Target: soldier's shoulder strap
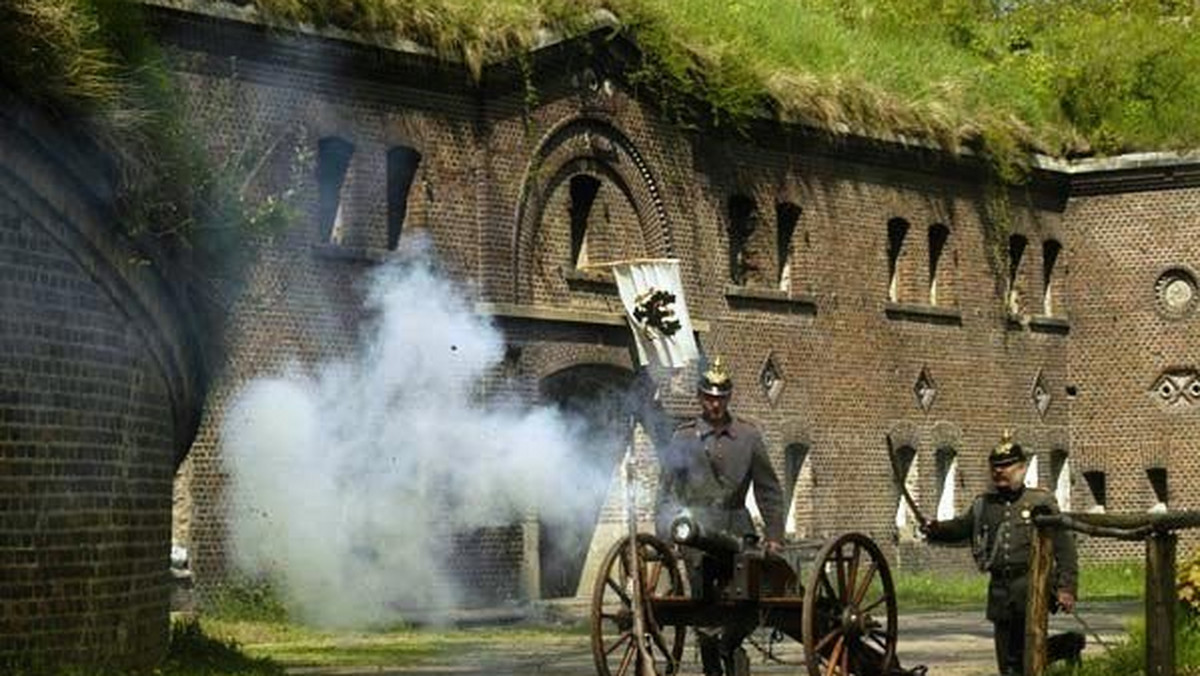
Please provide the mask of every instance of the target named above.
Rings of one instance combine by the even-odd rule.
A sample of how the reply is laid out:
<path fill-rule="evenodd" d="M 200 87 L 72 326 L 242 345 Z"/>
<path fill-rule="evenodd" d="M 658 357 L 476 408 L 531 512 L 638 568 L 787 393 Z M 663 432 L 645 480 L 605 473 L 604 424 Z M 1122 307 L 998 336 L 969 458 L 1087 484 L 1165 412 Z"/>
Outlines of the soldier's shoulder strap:
<path fill-rule="evenodd" d="M 1036 505 L 1052 503 L 1056 501 L 1054 494 L 1047 489 L 1039 487 L 1026 487 L 1029 502 Z"/>
<path fill-rule="evenodd" d="M 694 418 L 689 418 L 677 423 L 674 429 L 676 434 L 690 430 L 694 430 L 697 426 L 697 420 Z"/>
<path fill-rule="evenodd" d="M 754 417 L 741 414 L 733 415 L 734 420 L 752 428 L 757 431 L 761 431 L 762 425 L 760 421 Z"/>

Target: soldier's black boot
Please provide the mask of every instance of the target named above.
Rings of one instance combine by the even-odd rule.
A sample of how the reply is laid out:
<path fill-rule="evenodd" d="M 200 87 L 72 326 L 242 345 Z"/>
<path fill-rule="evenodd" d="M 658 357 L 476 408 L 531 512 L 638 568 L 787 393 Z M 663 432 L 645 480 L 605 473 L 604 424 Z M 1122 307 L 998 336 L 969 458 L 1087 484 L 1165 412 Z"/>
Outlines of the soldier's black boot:
<path fill-rule="evenodd" d="M 723 676 L 721 651 L 719 645 L 719 639 L 716 637 L 698 633 L 698 642 L 703 670 L 705 676 Z"/>
<path fill-rule="evenodd" d="M 723 653 L 721 657 L 725 672 L 725 676 L 750 676 L 749 658 L 746 652 L 743 648 L 739 647 L 727 652 Z"/>

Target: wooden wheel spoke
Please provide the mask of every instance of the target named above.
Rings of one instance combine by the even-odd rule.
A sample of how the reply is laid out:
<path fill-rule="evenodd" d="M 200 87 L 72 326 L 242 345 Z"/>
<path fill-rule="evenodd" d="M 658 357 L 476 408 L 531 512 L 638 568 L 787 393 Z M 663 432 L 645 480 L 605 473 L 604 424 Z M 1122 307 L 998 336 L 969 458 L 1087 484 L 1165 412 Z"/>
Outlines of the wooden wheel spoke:
<path fill-rule="evenodd" d="M 837 628 L 827 634 L 819 641 L 818 641 L 814 647 L 814 653 L 818 654 L 832 641 L 836 638 L 842 637 L 844 632 L 839 628 Z"/>
<path fill-rule="evenodd" d="M 887 633 L 882 631 L 872 630 L 865 635 L 863 639 L 864 641 L 871 640 L 875 642 L 881 649 L 885 649 L 889 642 Z"/>
<path fill-rule="evenodd" d="M 825 676 L 832 676 L 845 646 L 844 641 L 844 635 L 838 639 L 832 650 L 830 657 L 827 661 Z"/>
<path fill-rule="evenodd" d="M 889 600 L 887 594 L 879 596 L 879 598 L 868 605 L 862 606 L 859 610 L 859 612 L 865 614 L 885 603 Z"/>
<path fill-rule="evenodd" d="M 848 647 L 842 651 L 841 670 L 842 676 L 849 676 L 850 673 L 849 666 L 850 649 Z"/>
<path fill-rule="evenodd" d="M 834 589 L 827 573 L 822 572 L 820 576 L 820 584 L 828 593 L 828 597 L 835 599 L 838 598 L 838 594 Z"/>
<path fill-rule="evenodd" d="M 656 589 L 664 567 L 660 561 L 655 561 L 653 567 L 653 571 L 645 585 L 645 589 L 652 591 Z"/>
<path fill-rule="evenodd" d="M 622 603 L 626 606 L 631 606 L 632 602 L 629 596 L 625 592 L 622 585 L 618 585 L 610 576 L 606 581 L 608 585 L 619 597 Z"/>
<path fill-rule="evenodd" d="M 860 563 L 861 553 L 861 548 L 856 542 L 851 544 L 853 552 L 849 566 L 844 600 L 849 603 L 855 594 L 857 575 L 857 571 Z"/>
<path fill-rule="evenodd" d="M 615 676 L 623 676 L 626 672 L 633 661 L 633 658 L 637 651 L 636 645 L 631 641 L 624 654 L 616 672 Z"/>
<path fill-rule="evenodd" d="M 661 632 L 657 627 L 649 631 L 653 644 L 657 647 L 664 656 L 668 658 L 669 663 L 671 652 L 665 641 Z"/>
<path fill-rule="evenodd" d="M 604 652 L 606 655 L 610 654 L 622 644 L 628 642 L 632 639 L 632 632 L 624 632 L 609 646 L 605 647 Z"/>
<path fill-rule="evenodd" d="M 855 605 L 860 604 L 870 587 L 874 579 L 875 574 L 878 568 L 878 563 L 872 559 L 864 577 L 861 586 L 853 596 L 851 603 Z"/>
<path fill-rule="evenodd" d="M 845 560 L 844 554 L 840 547 L 838 548 L 834 557 L 837 573 L 838 590 L 835 596 L 844 603 L 848 595 L 847 590 L 846 569 L 844 564 Z"/>

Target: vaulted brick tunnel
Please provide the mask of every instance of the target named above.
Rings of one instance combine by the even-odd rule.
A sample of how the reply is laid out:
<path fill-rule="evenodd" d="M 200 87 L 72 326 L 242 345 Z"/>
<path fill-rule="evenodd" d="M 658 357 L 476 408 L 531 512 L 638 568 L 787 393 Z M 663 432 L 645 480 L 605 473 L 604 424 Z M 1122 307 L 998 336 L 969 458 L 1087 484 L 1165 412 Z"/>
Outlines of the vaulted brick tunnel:
<path fill-rule="evenodd" d="M 75 663 L 145 666 L 157 662 L 168 648 L 169 560 L 173 472 L 194 435 L 202 393 L 202 368 L 174 290 L 152 268 L 136 264 L 131 248 L 117 235 L 104 159 L 87 143 L 0 92 L 0 361 L 0 666 L 19 661 L 40 668 Z"/>

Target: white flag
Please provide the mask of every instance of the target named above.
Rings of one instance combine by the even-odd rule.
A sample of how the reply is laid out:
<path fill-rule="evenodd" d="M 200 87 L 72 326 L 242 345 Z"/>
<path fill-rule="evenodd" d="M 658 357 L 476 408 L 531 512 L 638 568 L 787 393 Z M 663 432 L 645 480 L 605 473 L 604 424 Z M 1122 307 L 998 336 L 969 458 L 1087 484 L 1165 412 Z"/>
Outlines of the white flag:
<path fill-rule="evenodd" d="M 640 365 L 656 364 L 669 368 L 678 368 L 696 360 L 699 356 L 692 325 L 685 300 L 679 269 L 679 261 L 674 259 L 655 259 L 619 262 L 611 265 L 628 321 L 633 330 Z"/>

